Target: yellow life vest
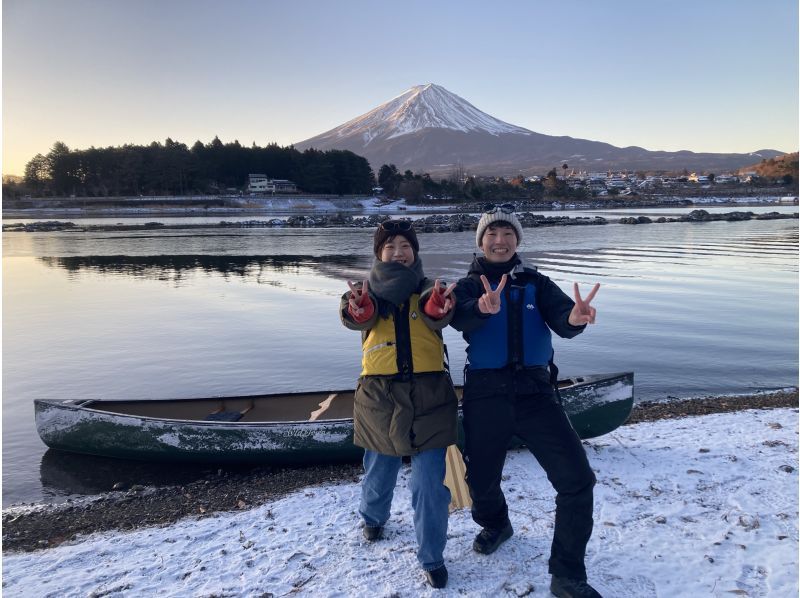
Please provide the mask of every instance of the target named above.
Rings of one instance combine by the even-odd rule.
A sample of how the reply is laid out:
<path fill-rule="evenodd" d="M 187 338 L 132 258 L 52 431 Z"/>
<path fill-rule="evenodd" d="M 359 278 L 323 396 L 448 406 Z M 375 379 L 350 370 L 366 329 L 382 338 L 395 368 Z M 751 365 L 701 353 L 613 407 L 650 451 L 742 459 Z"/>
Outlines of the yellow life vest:
<path fill-rule="evenodd" d="M 390 314 L 387 318 L 379 317 L 374 327 L 369 330 L 362 344 L 363 355 L 361 375 L 390 375 L 444 371 L 443 339 L 422 321 L 422 311 L 419 305 L 419 294 L 413 293 L 408 300 L 408 319 L 410 342 L 410 347 L 398 347 L 397 332 L 394 315 Z M 398 355 L 407 357 L 402 361 L 411 365 L 412 371 L 401 372 L 398 368 Z M 404 313 L 405 304 L 395 312 Z"/>

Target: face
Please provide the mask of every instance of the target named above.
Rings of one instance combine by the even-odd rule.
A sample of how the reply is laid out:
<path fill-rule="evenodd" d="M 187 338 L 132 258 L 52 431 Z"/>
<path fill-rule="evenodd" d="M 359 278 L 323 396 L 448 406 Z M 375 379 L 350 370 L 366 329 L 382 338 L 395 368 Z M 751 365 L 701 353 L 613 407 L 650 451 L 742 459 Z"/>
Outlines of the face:
<path fill-rule="evenodd" d="M 408 267 L 412 265 L 415 260 L 413 248 L 410 242 L 403 235 L 395 235 L 387 240 L 382 247 L 380 255 L 380 261 L 385 262 L 396 262 Z"/>
<path fill-rule="evenodd" d="M 515 231 L 511 226 L 495 226 L 489 225 L 483 235 L 481 243 L 481 248 L 488 262 L 499 263 L 507 262 L 513 256 L 516 251 L 517 245 L 517 239 Z"/>

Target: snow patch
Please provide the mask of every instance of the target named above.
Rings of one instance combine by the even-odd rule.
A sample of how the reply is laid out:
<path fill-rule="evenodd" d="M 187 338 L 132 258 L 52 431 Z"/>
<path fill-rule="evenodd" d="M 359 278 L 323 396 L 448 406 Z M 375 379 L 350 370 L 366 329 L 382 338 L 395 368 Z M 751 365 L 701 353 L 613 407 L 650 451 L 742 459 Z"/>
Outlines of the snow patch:
<path fill-rule="evenodd" d="M 499 120 L 481 111 L 462 98 L 435 84 L 428 84 L 413 87 L 402 94 L 377 107 L 369 112 L 347 122 L 336 129 L 320 135 L 318 139 L 360 137 L 367 144 L 376 138 L 389 139 L 411 134 L 427 128 L 447 129 L 461 132 L 480 131 L 495 135 L 510 133 L 530 135 L 531 131 Z"/>
<path fill-rule="evenodd" d="M 31 598 L 68 595 L 256 596 L 265 594 L 307 596 L 511 596 L 548 594 L 547 561 L 553 529 L 554 492 L 528 451 L 510 451 L 502 482 L 516 534 L 495 553 L 486 557 L 472 552 L 471 544 L 477 528 L 466 509 L 450 515 L 445 561 L 451 575 L 448 587 L 437 591 L 426 586 L 417 561 L 407 466 L 401 470 L 384 541 L 364 542 L 357 511 L 360 489 L 356 483 L 311 487 L 249 511 L 181 521 L 172 526 L 92 535 L 76 543 L 34 553 L 6 554 L 3 560 L 3 594 Z M 753 596 L 798 596 L 798 535 L 797 408 L 747 411 L 631 425 L 584 444 L 599 482 L 595 489 L 594 531 L 586 556 L 589 580 L 603 595 L 621 598 L 746 595 Z"/>

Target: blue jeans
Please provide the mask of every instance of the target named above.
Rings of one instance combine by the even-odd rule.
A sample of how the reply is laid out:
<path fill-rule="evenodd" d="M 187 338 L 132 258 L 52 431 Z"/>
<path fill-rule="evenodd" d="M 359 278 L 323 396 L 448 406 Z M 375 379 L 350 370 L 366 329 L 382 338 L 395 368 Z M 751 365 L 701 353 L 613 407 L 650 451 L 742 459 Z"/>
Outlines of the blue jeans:
<path fill-rule="evenodd" d="M 445 547 L 449 513 L 450 491 L 444 484 L 445 474 L 445 448 L 427 450 L 411 457 L 412 471 L 410 486 L 416 536 L 419 548 L 416 556 L 425 571 L 436 569 L 444 564 L 443 553 Z M 388 456 L 366 449 L 363 461 L 365 473 L 362 483 L 361 499 L 359 511 L 366 525 L 372 527 L 384 526 L 389 518 L 391 504 L 398 474 L 402 461 L 400 457 Z"/>

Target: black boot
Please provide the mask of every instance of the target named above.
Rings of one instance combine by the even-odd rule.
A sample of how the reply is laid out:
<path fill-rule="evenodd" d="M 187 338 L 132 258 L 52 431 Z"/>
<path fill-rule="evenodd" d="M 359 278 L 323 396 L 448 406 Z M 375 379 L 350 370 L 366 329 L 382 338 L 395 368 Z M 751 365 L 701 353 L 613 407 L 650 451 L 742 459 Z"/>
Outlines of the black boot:
<path fill-rule="evenodd" d="M 375 541 L 383 537 L 383 526 L 370 526 L 364 525 L 362 529 L 365 539 L 370 542 Z"/>
<path fill-rule="evenodd" d="M 430 586 L 437 589 L 446 587 L 448 580 L 448 572 L 445 565 L 439 567 L 430 571 L 424 571 L 425 576 L 427 581 Z"/>
<path fill-rule="evenodd" d="M 513 535 L 513 529 L 509 521 L 505 527 L 499 529 L 483 528 L 476 537 L 473 543 L 473 548 L 476 552 L 487 555 L 496 551 L 499 546 Z"/>
<path fill-rule="evenodd" d="M 600 594 L 585 580 L 564 577 L 552 576 L 550 590 L 553 595 L 559 598 L 602 598 Z"/>

